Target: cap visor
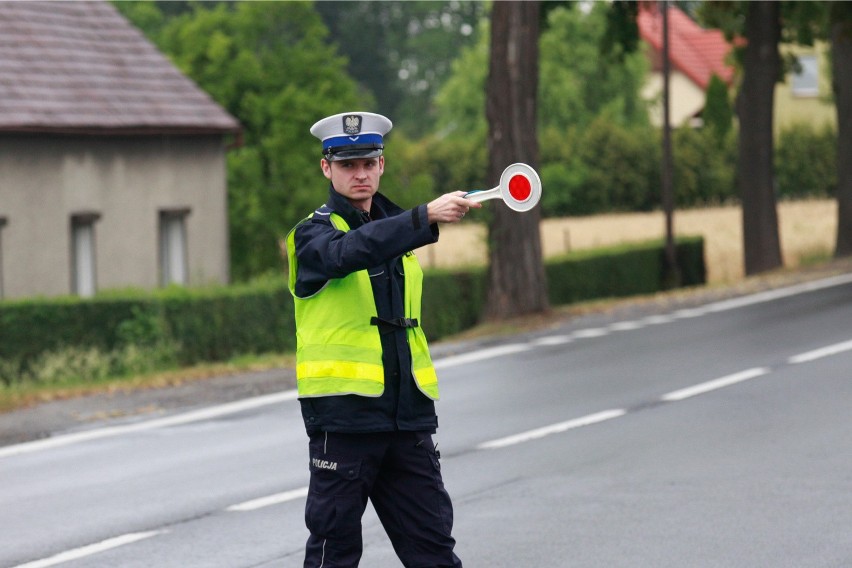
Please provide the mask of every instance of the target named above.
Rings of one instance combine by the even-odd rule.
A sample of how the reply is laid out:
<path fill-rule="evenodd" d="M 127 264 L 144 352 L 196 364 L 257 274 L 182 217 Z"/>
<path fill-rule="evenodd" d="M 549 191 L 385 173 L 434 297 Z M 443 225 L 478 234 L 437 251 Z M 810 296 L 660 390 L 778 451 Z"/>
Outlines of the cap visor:
<path fill-rule="evenodd" d="M 326 158 L 329 161 L 337 161 L 353 159 L 375 158 L 380 156 L 384 153 L 382 149 L 371 149 L 361 149 L 347 150 L 336 152 Z"/>

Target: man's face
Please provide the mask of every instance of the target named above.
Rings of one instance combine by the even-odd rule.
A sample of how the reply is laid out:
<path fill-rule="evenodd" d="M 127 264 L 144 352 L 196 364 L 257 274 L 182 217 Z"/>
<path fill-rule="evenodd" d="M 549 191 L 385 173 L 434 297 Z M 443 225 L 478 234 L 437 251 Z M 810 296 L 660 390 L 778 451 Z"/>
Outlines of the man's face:
<path fill-rule="evenodd" d="M 384 163 L 384 156 L 373 158 L 368 158 L 334 161 L 321 160 L 321 166 L 325 177 L 330 180 L 335 190 L 346 198 L 357 208 L 368 210 L 373 196 L 378 190 L 380 177 L 383 173 Z"/>

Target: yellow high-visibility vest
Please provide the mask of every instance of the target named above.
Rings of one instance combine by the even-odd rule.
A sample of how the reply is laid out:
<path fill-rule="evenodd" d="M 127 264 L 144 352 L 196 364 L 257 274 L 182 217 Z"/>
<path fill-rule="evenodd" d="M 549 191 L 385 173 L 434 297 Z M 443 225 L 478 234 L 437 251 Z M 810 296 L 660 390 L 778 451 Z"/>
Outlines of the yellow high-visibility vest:
<path fill-rule="evenodd" d="M 295 248 L 295 226 L 288 234 L 286 239 L 289 265 L 288 287 L 294 298 L 297 341 L 296 368 L 298 394 L 300 398 L 352 394 L 377 398 L 384 392 L 384 372 L 379 328 L 371 323 L 377 312 L 368 270 L 361 270 L 340 278 L 331 279 L 319 291 L 308 297 L 297 297 L 295 288 L 298 266 Z M 406 328 L 412 359 L 412 372 L 419 390 L 432 400 L 439 399 L 437 376 L 430 355 L 425 335 L 419 326 Z M 420 320 L 423 272 L 414 254 L 410 252 L 403 255 L 405 318 Z M 350 228 L 342 217 L 333 212 L 329 217 L 335 228 L 347 232 Z M 301 222 L 308 221 L 312 215 Z"/>

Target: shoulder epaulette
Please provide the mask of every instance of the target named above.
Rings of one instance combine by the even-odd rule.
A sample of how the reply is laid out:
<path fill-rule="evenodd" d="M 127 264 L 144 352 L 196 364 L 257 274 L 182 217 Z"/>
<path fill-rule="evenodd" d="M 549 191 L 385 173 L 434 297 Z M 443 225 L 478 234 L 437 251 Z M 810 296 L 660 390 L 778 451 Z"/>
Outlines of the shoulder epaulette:
<path fill-rule="evenodd" d="M 330 223 L 330 217 L 333 211 L 327 204 L 325 204 L 318 208 L 317 208 L 311 216 L 311 220 L 314 222 L 325 223 Z"/>

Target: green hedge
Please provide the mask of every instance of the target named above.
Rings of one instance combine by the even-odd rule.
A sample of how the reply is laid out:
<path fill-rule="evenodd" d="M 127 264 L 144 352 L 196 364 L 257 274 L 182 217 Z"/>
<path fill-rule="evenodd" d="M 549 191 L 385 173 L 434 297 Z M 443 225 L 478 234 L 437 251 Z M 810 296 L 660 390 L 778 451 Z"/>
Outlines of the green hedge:
<path fill-rule="evenodd" d="M 665 268 L 664 245 L 661 241 L 637 245 L 630 245 L 585 251 L 579 251 L 546 263 L 546 272 L 549 288 L 549 297 L 551 305 L 563 305 L 596 298 L 619 297 L 652 293 L 665 289 Z M 676 244 L 676 252 L 680 273 L 680 286 L 702 285 L 707 279 L 703 256 L 703 238 L 697 237 L 679 240 Z"/>
<path fill-rule="evenodd" d="M 152 292 L 115 292 L 89 300 L 70 298 L 5 301 L 0 304 L 0 362 L 5 370 L 0 381 L 10 382 L 9 374 L 27 375 L 30 365 L 48 353 L 71 349 L 110 353 L 137 347 L 182 366 L 202 361 L 223 361 L 240 354 L 293 351 L 295 347 L 293 303 L 283 278 L 271 278 L 245 285 L 197 290 L 174 288 Z M 652 293 L 664 287 L 662 242 L 575 253 L 546 263 L 551 305 L 566 304 L 588 299 Z M 472 327 L 480 320 L 485 293 L 486 274 L 483 269 L 449 271 L 428 271 L 425 276 L 423 325 L 432 341 Z M 683 285 L 697 285 L 705 281 L 702 238 L 680 240 L 677 249 Z"/>
<path fill-rule="evenodd" d="M 165 343 L 176 345 L 176 364 L 188 365 L 202 361 L 222 361 L 239 354 L 290 351 L 295 347 L 293 308 L 292 300 L 284 280 L 269 280 L 261 283 L 211 289 L 193 290 L 175 288 L 152 293 L 140 292 L 124 292 L 121 297 L 110 295 L 89 300 L 70 298 L 7 301 L 0 304 L 0 360 L 13 361 L 24 372 L 33 360 L 43 353 L 69 348 L 88 349 L 110 352 L 128 345 L 152 347 Z"/>
<path fill-rule="evenodd" d="M 433 340 L 451 335 L 472 327 L 480 321 L 485 297 L 486 276 L 484 268 L 463 270 L 433 270 L 425 272 L 422 299 L 423 308 L 422 321 L 424 330 L 429 340 Z"/>

